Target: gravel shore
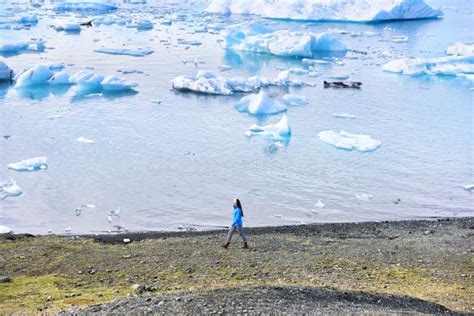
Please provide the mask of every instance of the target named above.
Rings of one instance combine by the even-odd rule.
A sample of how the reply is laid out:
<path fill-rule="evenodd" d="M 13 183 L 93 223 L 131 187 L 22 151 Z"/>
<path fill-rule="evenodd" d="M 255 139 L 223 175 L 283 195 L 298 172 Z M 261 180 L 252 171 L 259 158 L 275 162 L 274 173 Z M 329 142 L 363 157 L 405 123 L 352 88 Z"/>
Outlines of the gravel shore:
<path fill-rule="evenodd" d="M 297 226 L 249 228 L 245 231 L 251 236 L 250 249 L 239 249 L 237 237 L 227 251 L 218 246 L 225 237 L 225 231 L 124 233 L 120 235 L 56 236 L 11 235 L 0 237 L 0 274 L 9 277 L 8 282 L 0 283 L 0 314 L 49 312 L 67 314 L 121 314 L 133 312 L 149 314 L 263 314 L 388 313 L 420 313 L 439 314 L 472 313 L 474 309 L 474 218 L 410 221 L 305 225 Z"/>

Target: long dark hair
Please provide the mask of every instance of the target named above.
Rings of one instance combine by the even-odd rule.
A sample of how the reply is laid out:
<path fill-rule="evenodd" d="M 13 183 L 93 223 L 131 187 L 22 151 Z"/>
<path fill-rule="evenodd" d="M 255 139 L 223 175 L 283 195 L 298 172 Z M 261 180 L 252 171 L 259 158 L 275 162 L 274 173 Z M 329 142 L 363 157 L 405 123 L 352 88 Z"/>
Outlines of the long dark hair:
<path fill-rule="evenodd" d="M 240 201 L 237 197 L 235 200 L 235 206 L 239 208 L 241 211 L 241 216 L 244 217 L 243 209 Z"/>

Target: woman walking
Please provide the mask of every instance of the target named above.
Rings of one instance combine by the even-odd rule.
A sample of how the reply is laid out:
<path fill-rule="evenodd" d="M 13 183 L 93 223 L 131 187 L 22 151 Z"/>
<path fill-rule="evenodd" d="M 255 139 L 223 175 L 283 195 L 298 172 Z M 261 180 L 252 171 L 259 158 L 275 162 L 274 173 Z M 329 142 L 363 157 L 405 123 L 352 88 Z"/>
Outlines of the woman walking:
<path fill-rule="evenodd" d="M 227 238 L 226 242 L 221 246 L 227 249 L 235 232 L 238 232 L 241 237 L 243 241 L 243 245 L 242 248 L 248 248 L 248 240 L 243 230 L 243 224 L 242 217 L 244 217 L 243 210 L 239 199 L 235 199 L 233 204 L 234 210 L 233 221 L 230 227 Z"/>

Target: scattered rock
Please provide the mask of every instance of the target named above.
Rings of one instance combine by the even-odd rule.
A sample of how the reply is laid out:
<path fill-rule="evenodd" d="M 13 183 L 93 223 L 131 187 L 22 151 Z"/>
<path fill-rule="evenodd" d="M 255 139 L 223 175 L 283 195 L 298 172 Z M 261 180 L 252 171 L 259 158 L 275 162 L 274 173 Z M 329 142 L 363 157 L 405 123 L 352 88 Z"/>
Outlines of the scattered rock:
<path fill-rule="evenodd" d="M 0 279 L 0 283 L 9 283 L 11 282 L 11 278 L 8 276 L 1 276 Z"/>

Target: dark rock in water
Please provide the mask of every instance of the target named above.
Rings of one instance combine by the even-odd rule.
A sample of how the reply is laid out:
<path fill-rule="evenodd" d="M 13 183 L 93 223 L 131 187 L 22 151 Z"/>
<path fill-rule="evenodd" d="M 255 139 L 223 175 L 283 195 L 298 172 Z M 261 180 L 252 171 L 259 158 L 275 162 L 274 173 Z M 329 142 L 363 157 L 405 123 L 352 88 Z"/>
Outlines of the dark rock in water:
<path fill-rule="evenodd" d="M 361 82 L 349 81 L 334 81 L 330 82 L 328 81 L 324 81 L 324 88 L 328 88 L 332 87 L 337 88 L 351 88 L 360 89 L 362 84 Z"/>
<path fill-rule="evenodd" d="M 9 283 L 11 282 L 11 278 L 8 276 L 1 276 L 0 279 L 0 283 Z"/>

